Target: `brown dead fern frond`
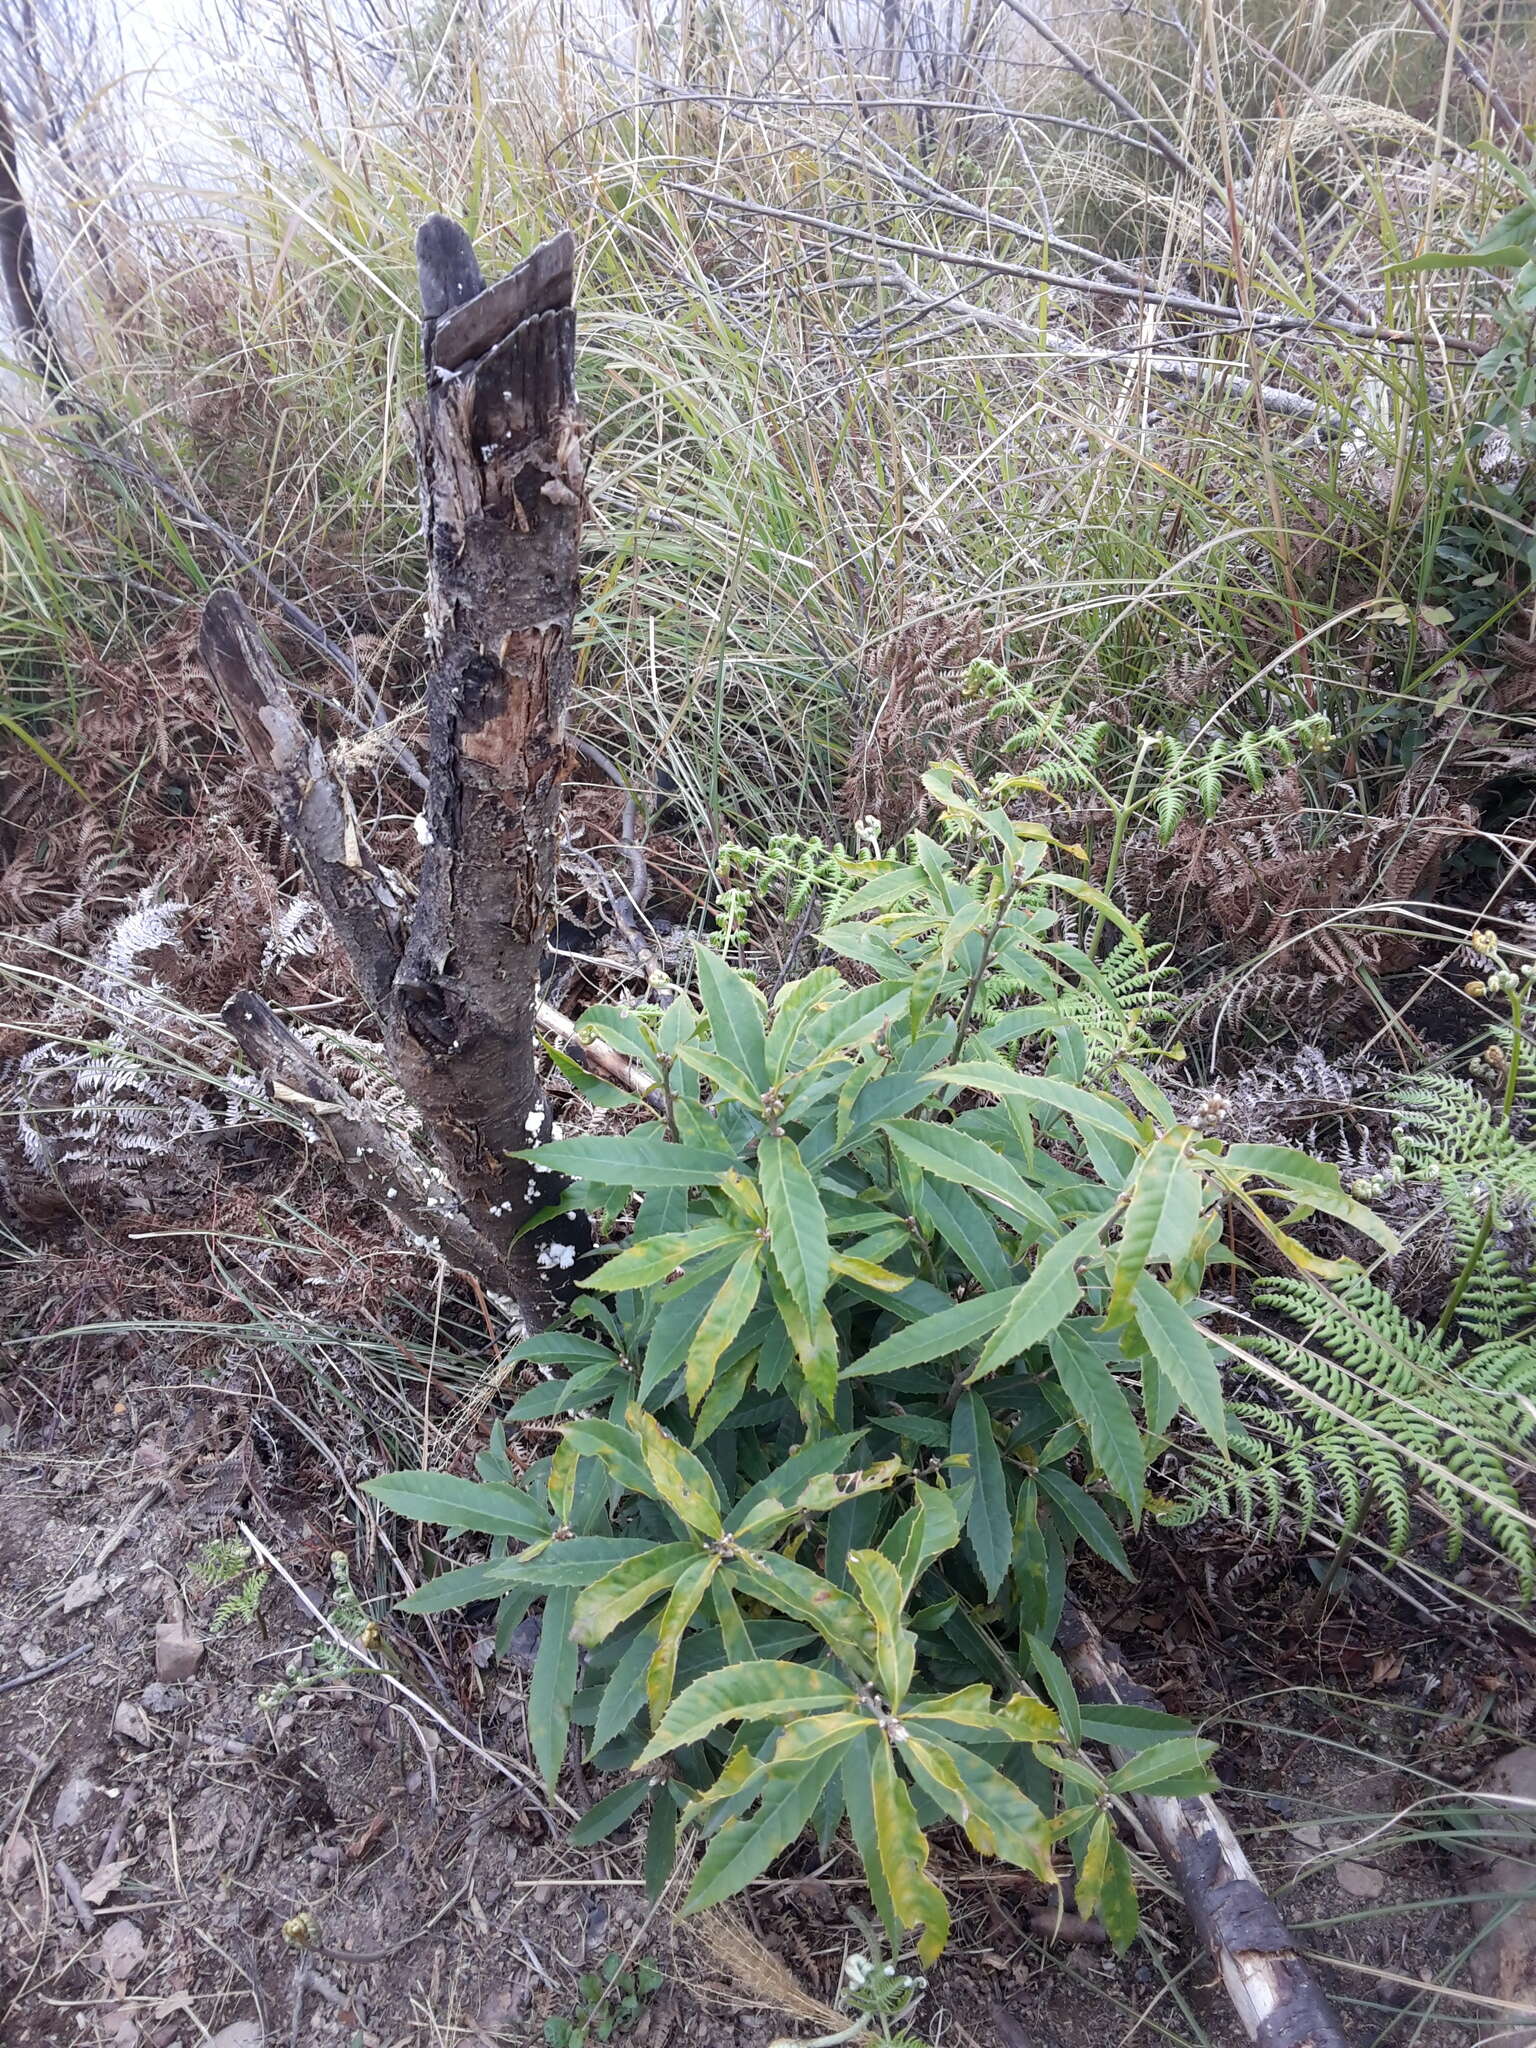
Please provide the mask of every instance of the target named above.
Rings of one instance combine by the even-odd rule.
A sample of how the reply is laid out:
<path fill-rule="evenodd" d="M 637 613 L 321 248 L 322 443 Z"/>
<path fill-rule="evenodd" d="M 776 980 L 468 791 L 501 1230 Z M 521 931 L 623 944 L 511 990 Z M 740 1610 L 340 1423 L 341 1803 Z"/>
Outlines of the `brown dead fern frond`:
<path fill-rule="evenodd" d="M 920 778 L 936 759 L 956 760 L 967 766 L 971 747 L 991 715 L 988 703 L 965 689 L 966 669 L 982 648 L 981 620 L 939 616 L 904 625 L 882 642 L 872 663 L 875 708 L 867 726 L 855 738 L 838 800 L 838 814 L 849 823 L 872 815 L 879 820 L 885 844 L 899 839 L 919 818 L 927 802 Z"/>
<path fill-rule="evenodd" d="M 1186 821 L 1163 847 L 1146 834 L 1133 848 L 1122 873 L 1131 910 L 1148 918 L 1151 936 L 1176 942 L 1186 952 L 1213 950 L 1241 973 L 1222 975 L 1210 985 L 1209 1002 L 1223 1001 L 1229 1014 L 1259 1007 L 1336 1020 L 1368 1000 L 1361 980 L 1406 972 L 1418 964 L 1425 943 L 1401 907 L 1434 889 L 1444 858 L 1478 828 L 1477 811 L 1445 785 L 1411 773 L 1401 781 L 1383 812 L 1348 820 L 1326 838 L 1316 839 L 1317 815 L 1299 774 L 1292 769 L 1259 793 L 1229 797 L 1212 819 Z"/>

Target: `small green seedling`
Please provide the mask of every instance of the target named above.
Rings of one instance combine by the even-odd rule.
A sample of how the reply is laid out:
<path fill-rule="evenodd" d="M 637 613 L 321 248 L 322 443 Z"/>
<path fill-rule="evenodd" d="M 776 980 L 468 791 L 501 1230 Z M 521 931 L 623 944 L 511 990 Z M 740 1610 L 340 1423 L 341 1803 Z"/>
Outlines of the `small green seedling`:
<path fill-rule="evenodd" d="M 632 2031 L 641 2016 L 644 2003 L 663 1983 L 663 1973 L 647 1961 L 627 1967 L 621 1955 L 609 1954 L 598 1971 L 585 1972 L 577 1982 L 583 2008 L 574 2016 L 555 2015 L 545 2021 L 544 2038 L 547 2048 L 589 2048 L 592 2043 L 605 2042 Z"/>

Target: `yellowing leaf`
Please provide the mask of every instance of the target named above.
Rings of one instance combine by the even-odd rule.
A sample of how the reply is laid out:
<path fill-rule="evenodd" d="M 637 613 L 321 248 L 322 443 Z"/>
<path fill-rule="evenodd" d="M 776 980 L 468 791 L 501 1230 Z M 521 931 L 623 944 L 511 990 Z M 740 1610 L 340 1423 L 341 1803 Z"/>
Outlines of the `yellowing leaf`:
<path fill-rule="evenodd" d="M 590 1646 L 603 1642 L 614 1629 L 671 1586 L 681 1572 L 699 1559 L 699 1547 L 694 1543 L 673 1543 L 653 1546 L 638 1555 L 626 1559 L 580 1591 L 574 1607 L 571 1632 L 579 1644 Z"/>
<path fill-rule="evenodd" d="M 951 1919 L 942 1893 L 927 1875 L 928 1845 L 908 1792 L 898 1778 L 889 1745 L 880 1742 L 873 1751 L 871 1779 L 871 1804 L 880 1871 L 896 1917 L 904 1928 L 921 1928 L 917 1951 L 925 1964 L 935 1962 L 947 1939 Z"/>
<path fill-rule="evenodd" d="M 722 1529 L 719 1498 L 714 1483 L 699 1458 L 669 1437 L 655 1418 L 632 1404 L 625 1419 L 641 1440 L 646 1465 L 660 1498 L 686 1525 L 709 1537 L 719 1537 Z"/>
<path fill-rule="evenodd" d="M 705 1675 L 688 1686 L 665 1712 L 654 1737 L 631 1768 L 640 1769 L 676 1748 L 699 1740 L 723 1723 L 766 1719 L 788 1723 L 803 1715 L 833 1708 L 854 1709 L 859 1701 L 851 1686 L 816 1667 L 763 1658 L 751 1664 L 731 1666 Z"/>
<path fill-rule="evenodd" d="M 647 1699 L 653 1727 L 660 1722 L 671 1699 L 678 1655 L 685 1631 L 722 1563 L 718 1555 L 697 1556 L 678 1576 L 657 1627 L 657 1642 L 646 1676 Z"/>
<path fill-rule="evenodd" d="M 761 1244 L 754 1239 L 727 1273 L 701 1319 L 685 1360 L 685 1393 L 690 1410 L 696 1413 L 712 1384 L 720 1358 L 740 1332 L 757 1301 L 761 1284 Z"/>

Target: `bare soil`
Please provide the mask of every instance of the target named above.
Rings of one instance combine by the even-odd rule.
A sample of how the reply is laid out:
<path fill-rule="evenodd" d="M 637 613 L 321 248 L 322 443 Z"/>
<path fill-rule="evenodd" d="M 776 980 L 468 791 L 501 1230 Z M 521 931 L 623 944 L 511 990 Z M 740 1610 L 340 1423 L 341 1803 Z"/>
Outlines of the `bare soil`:
<path fill-rule="evenodd" d="M 475 1627 L 454 1625 L 429 1638 L 373 1594 L 378 1533 L 352 1518 L 345 1489 L 239 1362 L 226 1380 L 88 1371 L 78 1347 L 58 1387 L 30 1365 L 11 1382 L 0 1484 L 0 2005 L 7 2048 L 81 2042 L 164 2048 L 541 2042 L 548 2017 L 581 2012 L 580 1977 L 610 1955 L 651 1960 L 665 1975 L 627 2041 L 759 2045 L 782 2033 L 810 2038 L 868 1908 L 848 1859 L 801 1847 L 747 1899 L 746 1924 L 807 2004 L 796 2027 L 767 1971 L 721 1963 L 646 1898 L 636 1844 L 577 1853 L 524 1759 L 522 1659 L 495 1668 Z M 1185 1551 L 1153 1557 L 1141 1591 L 1094 1587 L 1095 1604 L 1172 1707 L 1220 1718 L 1229 1808 L 1306 1942 L 1352 1966 L 1327 1973 L 1358 2039 L 1472 2042 L 1496 2032 L 1485 2012 L 1426 1996 L 1436 1982 L 1458 1985 L 1469 1941 L 1464 1866 L 1397 1816 L 1511 1743 L 1486 1709 L 1524 1695 L 1533 1661 L 1519 1643 L 1438 1639 L 1389 1595 L 1303 1627 L 1305 1586 L 1278 1557 L 1229 1593 L 1232 1560 Z M 956 1906 L 956 1940 L 917 2018 L 927 2040 L 1097 2048 L 1107 2035 L 1235 2045 L 1236 2031 L 1172 1899 L 1148 1898 L 1148 1938 L 1118 1962 L 1096 1945 L 1051 1945 L 1029 1926 L 1044 1894 L 941 1840 L 935 1858 Z M 328 1610 L 336 1550 L 379 1627 L 366 1639 L 411 1697 L 362 1668 L 326 1675 L 322 1632 L 300 1596 Z M 229 1588 L 209 1590 L 192 1569 L 207 1545 L 244 1523 L 279 1562 L 250 1621 L 215 1622 Z M 203 1647 L 188 1675 L 156 1675 L 157 1626 L 180 1619 Z M 573 1764 L 560 1791 L 578 1809 L 603 1792 Z"/>

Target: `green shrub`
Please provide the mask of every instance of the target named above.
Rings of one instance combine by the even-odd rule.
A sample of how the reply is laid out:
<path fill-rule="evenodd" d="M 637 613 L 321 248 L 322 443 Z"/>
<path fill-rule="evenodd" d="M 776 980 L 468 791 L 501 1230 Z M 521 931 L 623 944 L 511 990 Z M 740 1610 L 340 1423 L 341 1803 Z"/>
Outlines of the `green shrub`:
<path fill-rule="evenodd" d="M 512 1418 L 567 1416 L 558 1450 L 519 1478 L 497 1432 L 479 1481 L 418 1472 L 369 1482 L 399 1512 L 495 1538 L 490 1557 L 433 1578 L 406 1605 L 426 1613 L 493 1596 L 504 1633 L 542 1596 L 544 1637 L 529 1696 L 531 1744 L 548 1779 L 560 1770 L 571 1716 L 589 1728 L 592 1763 L 637 1774 L 581 1823 L 590 1840 L 650 1803 L 652 1870 L 669 1871 L 679 1819 L 705 1841 L 688 1908 L 731 1896 L 811 1826 L 826 1840 L 846 1820 L 892 1942 L 916 1927 L 925 1959 L 943 1947 L 949 1913 L 926 1868 L 930 1827 L 954 1820 L 976 1847 L 1052 1880 L 1059 1844 L 1077 1867 L 1077 1899 L 1123 1946 L 1137 1927 L 1130 1865 L 1109 1813 L 1117 1793 L 1202 1788 L 1210 1746 L 1154 1712 L 1082 1707 L 1052 1646 L 1077 1545 L 1127 1572 L 1121 1536 L 1143 1513 L 1145 1469 L 1181 1409 L 1223 1444 L 1223 1389 L 1197 1295 L 1230 1203 L 1315 1270 L 1291 1229 L 1317 1210 L 1389 1238 L 1325 1166 L 1275 1147 L 1229 1147 L 1179 1125 L 1158 1089 L 1124 1057 L 1101 1084 L 1084 1084 L 1090 1044 L 1080 1019 L 1100 969 L 1064 932 L 1062 908 L 1132 929 L 1094 888 L 1050 860 L 1071 853 L 948 768 L 929 774 L 944 841 L 914 836 L 910 861 L 881 860 L 821 939 L 859 978 L 820 965 L 767 1003 L 743 976 L 701 949 L 698 1007 L 682 994 L 657 1013 L 594 1012 L 604 1034 L 654 1077 L 650 1121 L 624 1135 L 564 1138 L 529 1155 L 574 1177 L 578 1198 L 617 1214 L 641 1196 L 630 1237 L 591 1281 L 590 1334 L 534 1336 L 513 1355 L 569 1371 L 521 1398 Z M 1080 1753 L 1089 1738 L 1138 1752 L 1107 1778 Z M 978 994 L 1001 973 L 1020 993 L 988 1020 Z"/>

